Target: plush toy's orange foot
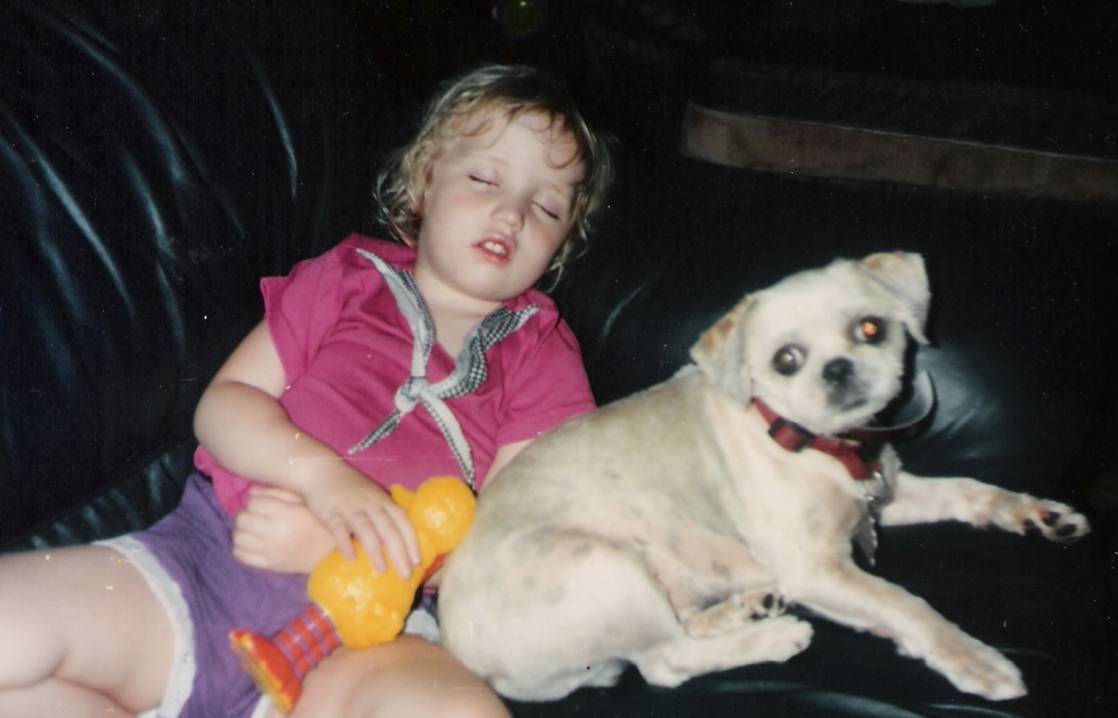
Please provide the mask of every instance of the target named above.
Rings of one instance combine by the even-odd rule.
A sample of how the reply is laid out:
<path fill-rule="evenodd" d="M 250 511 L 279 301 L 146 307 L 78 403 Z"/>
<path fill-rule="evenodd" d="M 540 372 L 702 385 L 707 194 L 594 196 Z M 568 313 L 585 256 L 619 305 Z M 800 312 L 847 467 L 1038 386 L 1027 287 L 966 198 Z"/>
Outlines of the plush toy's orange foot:
<path fill-rule="evenodd" d="M 305 612 L 272 637 L 268 637 L 249 631 L 237 629 L 229 633 L 230 645 L 239 658 L 242 666 L 252 678 L 261 692 L 269 697 L 277 708 L 285 713 L 290 712 L 300 697 L 303 677 L 316 665 L 339 645 L 340 641 L 332 624 L 317 606 L 310 606 Z"/>

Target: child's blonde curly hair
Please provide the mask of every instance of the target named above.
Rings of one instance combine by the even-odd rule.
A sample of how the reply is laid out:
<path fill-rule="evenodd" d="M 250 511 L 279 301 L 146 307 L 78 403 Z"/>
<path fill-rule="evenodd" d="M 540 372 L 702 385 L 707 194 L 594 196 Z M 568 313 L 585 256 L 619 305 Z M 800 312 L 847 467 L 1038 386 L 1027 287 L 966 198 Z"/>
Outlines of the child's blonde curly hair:
<path fill-rule="evenodd" d="M 427 107 L 418 131 L 412 142 L 390 155 L 377 179 L 374 195 L 379 207 L 379 216 L 395 239 L 409 245 L 416 243 L 422 218 L 420 202 L 430 178 L 432 168 L 447 140 L 471 132 L 482 131 L 487 125 L 468 128 L 468 121 L 482 112 L 497 112 L 508 122 L 525 113 L 540 113 L 561 124 L 558 129 L 568 132 L 575 140 L 577 151 L 570 161 L 581 161 L 585 171 L 575 190 L 572 229 L 553 259 L 547 271 L 559 273 L 568 261 L 582 252 L 588 243 L 591 215 L 603 204 L 606 191 L 613 178 L 614 169 L 607 139 L 589 126 L 563 87 L 553 78 L 529 66 L 486 65 L 470 72 L 444 86 Z"/>

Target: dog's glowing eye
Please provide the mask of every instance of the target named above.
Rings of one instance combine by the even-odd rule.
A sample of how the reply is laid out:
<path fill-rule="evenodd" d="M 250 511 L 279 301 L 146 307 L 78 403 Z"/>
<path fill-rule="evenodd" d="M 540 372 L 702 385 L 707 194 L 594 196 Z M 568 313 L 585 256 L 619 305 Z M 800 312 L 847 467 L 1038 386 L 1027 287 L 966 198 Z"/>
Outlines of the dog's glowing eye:
<path fill-rule="evenodd" d="M 790 376 L 798 372 L 802 366 L 805 359 L 805 355 L 803 349 L 797 346 L 789 345 L 780 349 L 773 357 L 772 364 L 775 370 L 779 373 L 785 376 Z"/>
<path fill-rule="evenodd" d="M 855 328 L 855 339 L 858 341 L 871 344 L 877 344 L 883 341 L 885 337 L 885 325 L 883 321 L 876 317 L 865 317 L 858 321 Z"/>

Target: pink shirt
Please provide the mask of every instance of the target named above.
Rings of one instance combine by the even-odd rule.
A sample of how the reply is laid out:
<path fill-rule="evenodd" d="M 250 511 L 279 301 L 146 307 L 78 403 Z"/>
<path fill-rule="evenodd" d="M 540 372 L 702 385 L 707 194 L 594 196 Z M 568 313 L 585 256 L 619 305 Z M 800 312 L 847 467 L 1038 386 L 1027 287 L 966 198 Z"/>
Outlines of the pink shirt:
<path fill-rule="evenodd" d="M 415 252 L 410 247 L 353 235 L 323 256 L 298 263 L 287 276 L 262 279 L 266 323 L 283 365 L 287 384 L 279 401 L 295 425 L 337 451 L 347 462 L 384 487 L 397 484 L 413 489 L 430 476 L 462 474 L 436 423 L 422 406 L 407 415 L 394 433 L 359 454 L 346 453 L 391 413 L 395 392 L 410 373 L 412 334 L 381 274 L 356 249 L 371 251 L 394 266 L 414 270 Z M 505 303 L 512 311 L 534 304 L 540 309 L 524 326 L 488 351 L 488 379 L 476 392 L 446 402 L 458 420 L 471 448 L 478 482 L 483 481 L 498 447 L 534 437 L 570 418 L 595 407 L 576 341 L 551 299 L 534 289 Z M 216 494 L 224 509 L 233 516 L 245 505 L 251 482 L 224 469 L 201 445 L 195 453 L 196 468 L 212 477 Z M 429 364 L 428 379 L 434 384 L 454 369 L 454 358 L 436 344 Z"/>

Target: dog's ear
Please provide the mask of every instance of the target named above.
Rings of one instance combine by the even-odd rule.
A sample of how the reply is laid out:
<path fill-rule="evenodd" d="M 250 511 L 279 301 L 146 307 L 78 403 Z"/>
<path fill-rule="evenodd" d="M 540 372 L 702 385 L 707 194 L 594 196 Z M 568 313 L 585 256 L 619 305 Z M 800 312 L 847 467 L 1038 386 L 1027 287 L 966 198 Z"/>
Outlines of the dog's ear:
<path fill-rule="evenodd" d="M 869 255 L 860 261 L 859 266 L 870 278 L 890 291 L 900 303 L 903 311 L 904 323 L 909 333 L 918 343 L 928 344 L 924 331 L 930 303 L 930 289 L 923 259 L 920 254 L 905 252 L 893 252 Z"/>
<path fill-rule="evenodd" d="M 751 399 L 751 383 L 745 356 L 744 318 L 753 300 L 748 295 L 714 325 L 704 332 L 690 350 L 691 358 L 715 387 L 742 405 Z"/>

